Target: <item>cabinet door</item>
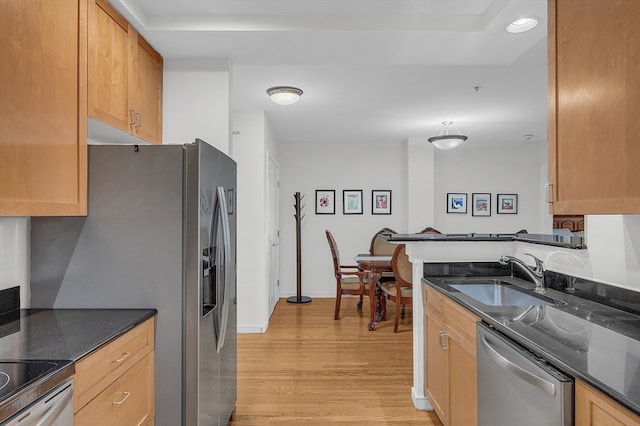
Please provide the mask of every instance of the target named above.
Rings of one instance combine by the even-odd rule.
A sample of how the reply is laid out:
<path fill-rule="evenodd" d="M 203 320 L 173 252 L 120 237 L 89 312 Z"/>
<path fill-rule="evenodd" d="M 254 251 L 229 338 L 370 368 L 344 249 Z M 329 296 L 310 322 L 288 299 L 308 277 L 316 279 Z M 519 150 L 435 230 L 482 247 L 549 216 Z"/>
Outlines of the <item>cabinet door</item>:
<path fill-rule="evenodd" d="M 427 312 L 425 319 L 426 331 L 425 329 L 426 361 L 426 393 L 430 401 L 433 408 L 445 426 L 449 425 L 449 368 L 447 346 L 447 337 L 444 331 L 444 325 L 441 319 L 432 312 Z"/>
<path fill-rule="evenodd" d="M 636 0 L 549 0 L 549 172 L 552 185 L 552 212 L 558 214 L 597 214 L 640 213 L 640 145 L 637 140 L 640 128 L 640 33 L 637 29 L 637 18 L 640 14 L 640 3 Z"/>
<path fill-rule="evenodd" d="M 137 136 L 149 142 L 156 143 L 161 143 L 162 139 L 162 85 L 163 59 L 140 35 L 136 35 L 135 40 L 133 61 L 132 66 L 133 70 L 130 89 L 131 108 L 135 111 L 137 121 L 134 131 Z"/>
<path fill-rule="evenodd" d="M 476 359 L 466 351 L 457 343 L 455 339 L 449 338 L 449 365 L 452 367 L 449 372 L 450 404 L 449 424 L 452 426 L 468 426 L 477 425 L 477 370 Z"/>
<path fill-rule="evenodd" d="M 640 417 L 626 409 L 599 392 L 596 391 L 585 384 L 577 380 L 575 384 L 575 418 L 576 426 L 636 426 L 640 425 Z"/>
<path fill-rule="evenodd" d="M 125 132 L 130 132 L 135 119 L 134 115 L 129 106 L 129 89 L 128 85 L 129 77 L 131 34 L 132 30 L 127 21 L 104 0 L 89 0 L 89 30 L 88 87 L 88 115 Z"/>
<path fill-rule="evenodd" d="M 0 98 L 0 216 L 86 215 L 87 154 L 86 147 L 86 113 L 82 107 L 86 102 L 86 2 L 74 0 L 39 1 L 33 0 L 1 0 L 0 6 Z"/>

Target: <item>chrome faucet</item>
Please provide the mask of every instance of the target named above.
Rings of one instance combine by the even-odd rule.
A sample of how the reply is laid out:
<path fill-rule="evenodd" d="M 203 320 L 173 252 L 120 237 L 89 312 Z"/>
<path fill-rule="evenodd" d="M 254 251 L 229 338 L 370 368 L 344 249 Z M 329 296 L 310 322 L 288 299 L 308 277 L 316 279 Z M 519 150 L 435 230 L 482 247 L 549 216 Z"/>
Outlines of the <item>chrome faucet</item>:
<path fill-rule="evenodd" d="M 533 258 L 535 262 L 535 268 L 527 264 L 518 258 L 505 255 L 499 258 L 499 263 L 503 265 L 515 264 L 519 265 L 524 272 L 532 279 L 536 286 L 534 291 L 542 295 L 548 291 L 546 284 L 544 273 L 543 261 L 528 253 L 524 254 Z"/>

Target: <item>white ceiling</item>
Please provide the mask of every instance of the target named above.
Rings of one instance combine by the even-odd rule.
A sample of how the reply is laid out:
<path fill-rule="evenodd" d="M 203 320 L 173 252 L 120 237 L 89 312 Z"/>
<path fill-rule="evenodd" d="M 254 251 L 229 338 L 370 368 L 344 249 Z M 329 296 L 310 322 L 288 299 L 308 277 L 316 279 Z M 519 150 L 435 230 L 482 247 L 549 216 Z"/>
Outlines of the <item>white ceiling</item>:
<path fill-rule="evenodd" d="M 546 56 L 546 0 L 163 0 L 109 0 L 165 58 L 229 58 L 232 65 L 232 109 L 264 109 L 279 140 L 286 142 L 308 143 L 329 142 L 401 141 L 412 136 L 426 137 L 438 134 L 443 120 L 450 120 L 469 137 L 469 142 L 481 144 L 546 142 L 547 75 Z M 270 101 L 264 90 L 274 85 L 293 85 L 304 90 L 301 100 L 293 106 L 279 106 Z M 541 23 L 535 30 L 521 34 L 510 34 L 505 31 L 507 23 L 522 17 L 536 17 Z"/>

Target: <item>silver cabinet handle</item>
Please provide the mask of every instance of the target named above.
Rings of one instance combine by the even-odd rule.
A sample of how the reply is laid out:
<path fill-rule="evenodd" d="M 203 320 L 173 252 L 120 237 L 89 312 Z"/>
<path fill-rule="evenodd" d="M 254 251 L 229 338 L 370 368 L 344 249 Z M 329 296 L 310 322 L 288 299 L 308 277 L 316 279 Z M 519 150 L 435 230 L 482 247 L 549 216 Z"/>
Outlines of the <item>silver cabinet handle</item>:
<path fill-rule="evenodd" d="M 450 336 L 444 331 L 440 331 L 438 335 L 438 340 L 440 347 L 444 350 L 448 350 L 448 346 L 444 343 L 444 338 Z"/>
<path fill-rule="evenodd" d="M 112 405 L 121 405 L 128 399 L 131 394 L 130 392 L 123 392 L 123 398 L 119 401 L 112 402 Z"/>
<path fill-rule="evenodd" d="M 546 202 L 548 203 L 552 203 L 554 202 L 553 198 L 553 184 L 551 183 L 547 183 L 545 186 L 546 198 Z"/>
<path fill-rule="evenodd" d="M 487 352 L 494 362 L 513 374 L 525 382 L 543 391 L 551 396 L 555 396 L 556 393 L 554 384 L 542 378 L 535 375 L 510 361 L 495 350 L 493 346 L 486 340 L 485 336 L 479 335 L 481 343 L 487 350 Z"/>
<path fill-rule="evenodd" d="M 120 363 L 130 356 L 130 353 L 128 352 L 126 352 L 122 354 L 121 358 L 118 359 L 113 361 L 115 363 Z"/>
<path fill-rule="evenodd" d="M 135 110 L 131 109 L 129 111 L 129 123 L 127 123 L 131 126 L 135 126 L 136 122 L 136 114 Z"/>
<path fill-rule="evenodd" d="M 140 126 L 141 128 L 142 122 L 141 113 L 137 112 L 135 113 L 136 117 L 136 124 L 135 126 L 139 128 Z"/>

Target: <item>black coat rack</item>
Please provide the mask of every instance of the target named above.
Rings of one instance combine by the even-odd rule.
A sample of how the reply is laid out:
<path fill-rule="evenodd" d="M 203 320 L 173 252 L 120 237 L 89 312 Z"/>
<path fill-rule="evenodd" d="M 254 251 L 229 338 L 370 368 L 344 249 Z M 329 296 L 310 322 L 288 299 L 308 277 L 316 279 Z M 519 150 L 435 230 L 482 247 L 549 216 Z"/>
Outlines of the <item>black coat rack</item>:
<path fill-rule="evenodd" d="M 301 296 L 302 291 L 301 287 L 302 283 L 301 274 L 301 222 L 304 217 L 302 213 L 302 208 L 304 207 L 301 203 L 304 196 L 299 193 L 301 192 L 295 192 L 294 197 L 295 201 L 294 205 L 295 211 L 294 217 L 296 221 L 296 275 L 297 281 L 296 292 L 296 296 L 287 297 L 287 302 L 292 303 L 308 303 L 312 301 L 311 297 Z"/>

